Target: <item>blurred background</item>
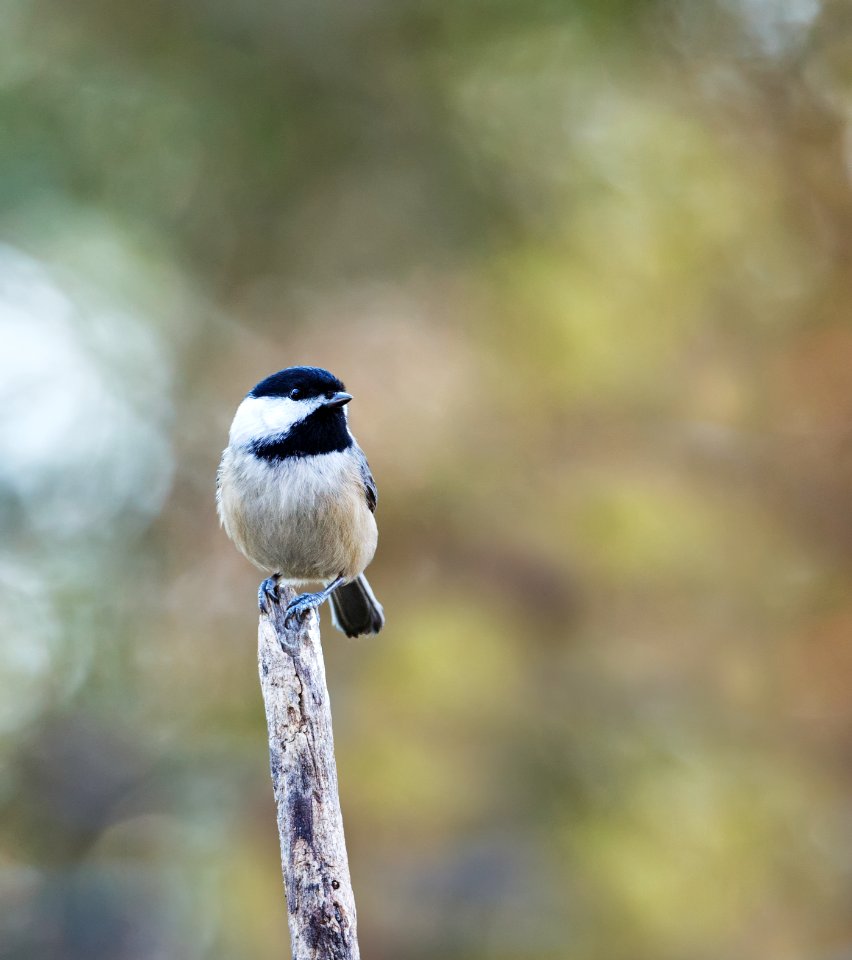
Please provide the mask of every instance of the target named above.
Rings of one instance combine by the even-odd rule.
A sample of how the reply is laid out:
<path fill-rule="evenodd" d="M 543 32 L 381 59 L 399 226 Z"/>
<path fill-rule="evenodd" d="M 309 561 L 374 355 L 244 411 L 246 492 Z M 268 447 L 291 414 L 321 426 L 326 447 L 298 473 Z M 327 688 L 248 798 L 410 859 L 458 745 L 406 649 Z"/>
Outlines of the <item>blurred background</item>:
<path fill-rule="evenodd" d="M 0 954 L 6 960 L 274 960 L 289 951 L 256 653 L 256 573 L 236 552 L 216 523 L 213 480 L 234 408 L 256 380 L 294 362 L 330 367 L 355 395 L 350 419 L 379 483 L 380 548 L 369 575 L 389 618 L 380 637 L 348 642 L 323 619 L 342 796 L 364 957 L 374 960 L 833 960 L 852 957 L 852 188 L 852 7 L 843 0 L 406 0 L 242 2 L 219 0 L 7 0 L 0 40 Z"/>

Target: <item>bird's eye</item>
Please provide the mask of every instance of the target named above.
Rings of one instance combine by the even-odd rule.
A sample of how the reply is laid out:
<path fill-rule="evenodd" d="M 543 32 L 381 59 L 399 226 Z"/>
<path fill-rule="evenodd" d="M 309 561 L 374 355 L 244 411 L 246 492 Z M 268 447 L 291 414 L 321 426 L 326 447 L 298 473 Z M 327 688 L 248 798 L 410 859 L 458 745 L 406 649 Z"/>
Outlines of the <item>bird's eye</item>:
<path fill-rule="evenodd" d="M 301 398 L 302 394 L 301 389 L 297 388 L 293 388 L 289 393 L 289 397 L 293 400 L 297 400 Z"/>

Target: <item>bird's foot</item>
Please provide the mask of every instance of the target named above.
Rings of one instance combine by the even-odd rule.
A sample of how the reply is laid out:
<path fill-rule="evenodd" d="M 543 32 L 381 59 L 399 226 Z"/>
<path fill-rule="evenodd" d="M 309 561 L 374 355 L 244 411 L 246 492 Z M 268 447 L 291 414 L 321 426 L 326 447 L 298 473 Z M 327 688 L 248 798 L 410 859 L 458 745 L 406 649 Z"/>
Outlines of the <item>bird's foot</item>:
<path fill-rule="evenodd" d="M 270 603 L 278 603 L 279 599 L 278 594 L 278 576 L 274 575 L 265 579 L 260 585 L 258 592 L 258 603 L 260 611 L 267 614 L 271 612 Z"/>
<path fill-rule="evenodd" d="M 316 593 L 307 593 L 299 595 L 288 604 L 285 612 L 286 622 L 293 620 L 302 621 L 309 611 L 314 610 L 327 599 L 328 594 L 324 591 Z"/>

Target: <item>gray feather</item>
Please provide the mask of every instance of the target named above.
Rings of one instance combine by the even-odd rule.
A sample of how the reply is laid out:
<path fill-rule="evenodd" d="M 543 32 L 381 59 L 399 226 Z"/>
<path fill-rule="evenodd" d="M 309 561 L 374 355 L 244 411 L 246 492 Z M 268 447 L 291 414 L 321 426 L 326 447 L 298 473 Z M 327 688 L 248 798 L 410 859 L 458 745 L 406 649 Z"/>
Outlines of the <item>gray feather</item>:
<path fill-rule="evenodd" d="M 336 627 L 350 637 L 378 633 L 385 623 L 383 610 L 373 593 L 363 573 L 352 581 L 337 588 L 331 596 L 332 619 Z"/>
<path fill-rule="evenodd" d="M 378 491 L 367 460 L 362 450 L 356 444 L 354 452 L 357 457 L 362 479 L 364 484 L 366 501 L 371 512 L 375 513 L 378 497 Z"/>

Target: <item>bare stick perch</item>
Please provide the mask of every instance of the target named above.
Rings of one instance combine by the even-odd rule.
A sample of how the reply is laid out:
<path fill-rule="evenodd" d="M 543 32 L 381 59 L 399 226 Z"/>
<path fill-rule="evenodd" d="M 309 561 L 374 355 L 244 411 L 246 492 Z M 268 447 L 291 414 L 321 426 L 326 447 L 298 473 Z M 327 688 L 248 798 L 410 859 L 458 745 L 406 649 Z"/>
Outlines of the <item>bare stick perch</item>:
<path fill-rule="evenodd" d="M 285 624 L 284 609 L 295 593 L 285 585 L 280 586 L 281 604 L 271 603 L 271 614 L 261 614 L 259 625 L 259 670 L 268 727 L 270 756 L 291 940 L 292 960 L 359 960 L 354 897 L 351 886 L 338 791 L 330 709 L 317 614 L 312 611 L 301 624 Z"/>

